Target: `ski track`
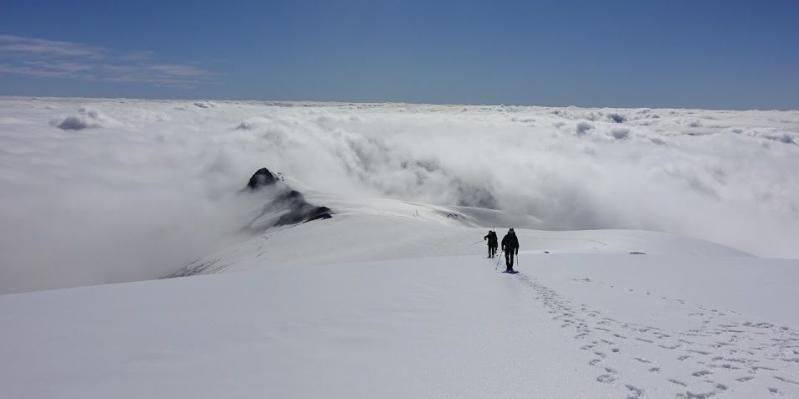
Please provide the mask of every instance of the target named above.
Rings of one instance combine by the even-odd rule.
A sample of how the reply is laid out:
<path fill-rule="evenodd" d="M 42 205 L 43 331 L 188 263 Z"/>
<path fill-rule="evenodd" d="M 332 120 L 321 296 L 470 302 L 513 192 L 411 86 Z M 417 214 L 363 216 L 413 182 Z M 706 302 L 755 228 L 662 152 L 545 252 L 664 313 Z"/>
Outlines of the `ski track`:
<path fill-rule="evenodd" d="M 700 327 L 683 331 L 669 330 L 611 318 L 585 304 L 575 304 L 540 282 L 524 273 L 518 273 L 515 278 L 532 288 L 534 298 L 568 334 L 573 336 L 575 346 L 589 354 L 588 364 L 597 369 L 596 383 L 615 384 L 626 399 L 647 397 L 647 390 L 656 391 L 658 397 L 671 388 L 674 398 L 705 398 L 716 397 L 739 385 L 757 382 L 766 387 L 763 396 L 784 396 L 786 391 L 799 393 L 799 332 L 793 329 L 768 323 L 745 320 L 737 312 L 687 304 L 684 300 L 659 297 L 664 301 L 684 307 L 688 316 L 700 321 Z M 655 374 L 665 382 L 653 388 L 636 381 L 636 376 Z M 589 278 L 574 281 L 590 283 Z"/>

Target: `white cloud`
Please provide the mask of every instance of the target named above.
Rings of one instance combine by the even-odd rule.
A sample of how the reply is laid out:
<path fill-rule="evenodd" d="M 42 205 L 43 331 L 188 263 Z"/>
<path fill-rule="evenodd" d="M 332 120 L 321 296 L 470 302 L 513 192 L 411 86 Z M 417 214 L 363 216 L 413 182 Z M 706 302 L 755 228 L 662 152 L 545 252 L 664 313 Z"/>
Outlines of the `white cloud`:
<path fill-rule="evenodd" d="M 255 170 L 264 166 L 284 173 L 314 203 L 311 191 L 359 197 L 388 197 L 433 204 L 487 206 L 533 216 L 542 229 L 626 228 L 660 230 L 710 240 L 763 256 L 799 257 L 799 181 L 795 171 L 799 169 L 799 112 L 738 112 L 679 110 L 650 111 L 558 108 L 516 107 L 464 107 L 366 104 L 281 106 L 232 102 L 81 100 L 0 100 L 0 293 L 18 287 L 59 286 L 149 278 L 167 274 L 214 249 L 220 238 L 243 227 L 263 203 L 243 203 L 235 195 Z M 714 116 L 714 126 L 688 127 L 682 122 L 688 117 Z M 591 134 L 575 135 L 575 126 L 593 115 Z M 607 116 L 610 112 L 626 116 L 622 126 Z M 630 129 L 624 140 L 617 137 L 621 128 Z"/>
<path fill-rule="evenodd" d="M 4 59 L 0 66 L 0 74 L 22 75 L 39 78 L 72 79 L 91 81 L 147 83 L 153 85 L 189 88 L 212 80 L 213 73 L 192 65 L 158 63 L 153 53 L 148 51 L 139 51 L 116 54 L 100 47 L 94 47 L 79 43 L 30 38 L 8 35 L 0 35 L 0 55 Z"/>

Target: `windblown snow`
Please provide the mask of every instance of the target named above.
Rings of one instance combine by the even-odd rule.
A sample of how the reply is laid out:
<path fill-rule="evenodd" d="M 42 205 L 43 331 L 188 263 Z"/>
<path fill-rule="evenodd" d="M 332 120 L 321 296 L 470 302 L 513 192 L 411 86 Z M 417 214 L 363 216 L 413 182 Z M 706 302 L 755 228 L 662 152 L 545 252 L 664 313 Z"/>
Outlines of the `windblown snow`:
<path fill-rule="evenodd" d="M 194 398 L 311 397 L 688 398 L 799 398 L 799 313 L 793 311 L 799 268 L 799 258 L 794 242 L 799 232 L 799 147 L 799 112 L 556 108 L 538 107 L 1 98 L 0 107 L 0 290 L 0 392 L 4 398 Z M 512 225 L 522 242 L 517 275 L 502 274 L 501 259 L 487 259 L 483 235 L 494 226 L 501 237 Z M 13 292 L 109 283 L 125 283 L 17 294 Z"/>

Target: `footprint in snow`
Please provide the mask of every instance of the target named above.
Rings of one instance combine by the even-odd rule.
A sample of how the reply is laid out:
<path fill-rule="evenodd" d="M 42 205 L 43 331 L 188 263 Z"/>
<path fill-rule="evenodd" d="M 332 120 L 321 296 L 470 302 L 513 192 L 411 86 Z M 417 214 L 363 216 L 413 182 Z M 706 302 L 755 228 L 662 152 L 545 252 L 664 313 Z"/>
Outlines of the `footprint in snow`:
<path fill-rule="evenodd" d="M 792 385 L 799 385 L 799 381 L 781 376 L 774 376 L 771 372 L 780 371 L 792 373 L 792 366 L 799 363 L 799 352 L 798 331 L 768 323 L 738 322 L 729 319 L 734 312 L 708 308 L 689 314 L 698 318 L 703 324 L 701 328 L 682 331 L 662 330 L 634 323 L 625 323 L 603 316 L 601 312 L 593 310 L 586 304 L 574 305 L 550 289 L 527 276 L 522 276 L 521 280 L 530 286 L 535 292 L 534 297 L 561 322 L 563 328 L 575 328 L 574 340 L 580 340 L 602 331 L 621 340 L 628 339 L 619 332 L 632 331 L 634 340 L 667 350 L 680 349 L 679 360 L 683 361 L 694 358 L 690 363 L 700 367 L 707 367 L 737 383 L 744 383 L 756 378 L 771 377 L 779 384 L 790 384 L 785 387 L 793 390 Z M 686 391 L 676 396 L 685 398 L 707 398 L 718 395 L 727 390 L 728 386 L 706 378 L 712 371 L 702 369 L 691 374 L 696 378 L 714 387 L 711 391 L 705 392 Z M 602 338 L 602 342 L 595 340 L 589 345 L 579 346 L 583 350 L 593 350 L 596 357 L 588 363 L 592 366 L 600 366 L 610 353 L 618 353 L 622 351 L 611 341 Z M 613 383 L 625 372 L 603 367 L 604 372 L 596 380 L 602 383 Z M 780 362 L 789 365 L 776 368 L 752 365 L 760 359 L 764 361 Z M 730 373 L 741 369 L 735 365 L 743 365 L 753 375 L 734 378 Z M 678 338 L 677 343 L 663 345 L 651 339 L 664 340 L 675 334 L 689 339 Z M 661 373 L 661 367 L 647 367 L 649 373 Z M 630 389 L 629 397 L 641 397 L 643 393 Z M 648 359 L 632 357 L 639 364 L 651 363 Z M 689 388 L 683 381 L 669 380 L 673 384 Z M 602 351 L 596 351 L 598 345 L 609 345 Z M 748 353 L 753 357 L 740 358 L 743 353 Z M 647 338 L 635 336 L 646 332 Z M 683 299 L 672 299 L 684 305 Z M 717 356 L 726 353 L 727 357 Z"/>
<path fill-rule="evenodd" d="M 639 388 L 632 385 L 627 384 L 625 386 L 630 393 L 630 396 L 628 396 L 628 399 L 633 398 L 631 399 L 636 399 L 642 397 L 644 394 L 644 390 Z"/>
<path fill-rule="evenodd" d="M 608 374 L 602 374 L 596 378 L 597 381 L 603 383 L 611 383 L 615 381 L 616 379 L 612 375 Z"/>
<path fill-rule="evenodd" d="M 793 384 L 795 385 L 799 385 L 799 381 L 795 381 L 781 376 L 774 376 L 773 378 L 780 381 L 787 383 Z"/>

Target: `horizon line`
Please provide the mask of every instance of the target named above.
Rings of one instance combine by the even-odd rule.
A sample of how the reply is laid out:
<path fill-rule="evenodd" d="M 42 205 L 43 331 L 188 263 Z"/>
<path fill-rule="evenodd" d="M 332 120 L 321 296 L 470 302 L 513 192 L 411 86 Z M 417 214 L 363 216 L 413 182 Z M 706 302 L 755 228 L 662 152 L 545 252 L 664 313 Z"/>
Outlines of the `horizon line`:
<path fill-rule="evenodd" d="M 337 100 L 316 100 L 262 99 L 198 97 L 144 97 L 102 96 L 91 97 L 81 96 L 66 96 L 50 95 L 46 96 L 24 95 L 8 95 L 0 94 L 0 99 L 32 99 L 41 100 L 50 99 L 123 100 L 146 101 L 205 101 L 228 102 L 277 103 L 306 104 L 334 104 L 338 105 L 349 104 L 380 105 L 398 105 L 468 107 L 519 107 L 542 108 L 571 108 L 594 109 L 623 109 L 640 110 L 644 109 L 659 110 L 695 110 L 725 112 L 799 112 L 799 108 L 723 108 L 701 107 L 675 106 L 611 106 L 605 105 L 599 106 L 593 105 L 589 106 L 579 105 L 550 105 L 503 103 L 463 103 L 396 101 Z"/>

